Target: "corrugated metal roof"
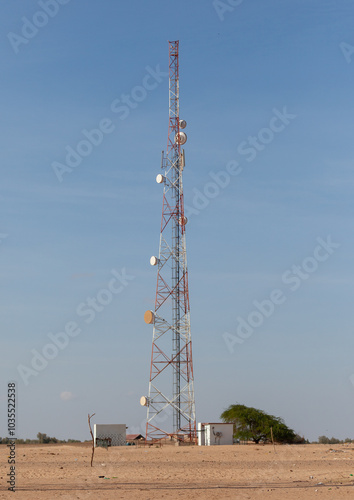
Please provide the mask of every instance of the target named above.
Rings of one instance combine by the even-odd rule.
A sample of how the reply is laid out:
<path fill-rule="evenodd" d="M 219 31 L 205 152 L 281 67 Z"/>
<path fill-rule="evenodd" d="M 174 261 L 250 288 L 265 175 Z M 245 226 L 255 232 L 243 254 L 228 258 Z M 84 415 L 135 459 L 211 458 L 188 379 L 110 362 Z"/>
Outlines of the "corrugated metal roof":
<path fill-rule="evenodd" d="M 127 434 L 126 436 L 126 440 L 131 440 L 142 439 L 146 439 L 140 434 Z"/>

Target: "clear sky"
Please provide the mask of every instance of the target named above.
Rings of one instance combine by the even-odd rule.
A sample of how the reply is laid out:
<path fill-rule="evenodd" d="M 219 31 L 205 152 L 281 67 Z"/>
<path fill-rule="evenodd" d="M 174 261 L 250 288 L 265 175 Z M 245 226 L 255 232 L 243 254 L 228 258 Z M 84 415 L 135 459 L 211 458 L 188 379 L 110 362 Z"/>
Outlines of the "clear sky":
<path fill-rule="evenodd" d="M 154 178 L 160 171 L 161 150 L 166 148 L 168 121 L 168 40 L 180 40 L 180 116 L 187 120 L 186 167 L 184 173 L 185 204 L 189 217 L 187 237 L 197 421 L 215 421 L 229 404 L 242 403 L 284 418 L 287 424 L 312 441 L 320 435 L 354 438 L 353 198 L 354 8 L 351 1 L 317 0 L 170 1 L 164 0 L 119 2 L 115 0 L 19 0 L 3 3 L 0 21 L 1 86 L 0 101 L 1 222 L 0 229 L 1 300 L 0 435 L 6 436 L 6 382 L 18 380 L 18 436 L 32 438 L 40 431 L 59 438 L 89 439 L 86 414 L 96 412 L 95 423 L 127 423 L 131 432 L 144 432 L 145 409 L 139 405 L 139 396 L 147 394 L 153 328 L 143 322 L 144 311 L 153 307 L 157 269 L 149 265 L 149 258 L 158 252 L 162 191 Z M 55 351 L 48 348 L 51 333 L 62 346 Z M 111 282 L 118 292 L 110 296 L 105 291 Z M 58 335 L 66 329 L 72 336 Z"/>

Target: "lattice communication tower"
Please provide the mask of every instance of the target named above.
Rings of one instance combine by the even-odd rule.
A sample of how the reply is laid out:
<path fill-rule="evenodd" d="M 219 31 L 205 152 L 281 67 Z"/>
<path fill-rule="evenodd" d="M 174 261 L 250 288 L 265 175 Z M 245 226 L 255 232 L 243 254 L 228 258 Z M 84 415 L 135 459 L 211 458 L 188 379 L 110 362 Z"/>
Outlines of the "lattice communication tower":
<path fill-rule="evenodd" d="M 196 429 L 194 387 L 190 319 L 190 311 L 185 233 L 187 220 L 184 214 L 183 187 L 182 176 L 185 165 L 185 154 L 181 146 L 185 144 L 187 136 L 183 130 L 187 123 L 179 118 L 179 41 L 169 42 L 169 120 L 167 150 L 162 153 L 162 174 L 157 174 L 156 181 L 163 186 L 163 197 L 159 255 L 151 257 L 150 264 L 157 267 L 157 284 L 154 310 L 146 311 L 144 317 L 145 322 L 153 325 L 152 352 L 148 396 L 141 398 L 140 403 L 147 408 L 146 441 L 172 437 L 178 442 L 196 443 Z"/>

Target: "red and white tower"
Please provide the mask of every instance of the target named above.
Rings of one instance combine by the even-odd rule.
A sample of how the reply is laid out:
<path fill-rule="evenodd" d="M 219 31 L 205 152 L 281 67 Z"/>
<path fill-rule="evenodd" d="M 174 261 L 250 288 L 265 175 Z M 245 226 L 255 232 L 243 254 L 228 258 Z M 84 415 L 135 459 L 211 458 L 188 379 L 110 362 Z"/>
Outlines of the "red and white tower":
<path fill-rule="evenodd" d="M 185 233 L 187 220 L 184 214 L 183 187 L 182 176 L 185 165 L 184 151 L 181 147 L 187 141 L 187 136 L 183 130 L 187 123 L 179 118 L 179 41 L 169 42 L 169 122 L 167 148 L 166 152 L 162 152 L 162 174 L 157 174 L 156 181 L 163 186 L 163 197 L 159 255 L 151 257 L 150 264 L 157 267 L 157 281 L 155 307 L 153 311 L 146 311 L 144 318 L 145 322 L 153 325 L 153 334 L 150 375 L 148 396 L 140 399 L 141 404 L 147 407 L 146 439 L 150 440 L 173 436 L 179 441 L 196 442 L 196 429 L 194 387 L 190 322 L 190 311 Z"/>

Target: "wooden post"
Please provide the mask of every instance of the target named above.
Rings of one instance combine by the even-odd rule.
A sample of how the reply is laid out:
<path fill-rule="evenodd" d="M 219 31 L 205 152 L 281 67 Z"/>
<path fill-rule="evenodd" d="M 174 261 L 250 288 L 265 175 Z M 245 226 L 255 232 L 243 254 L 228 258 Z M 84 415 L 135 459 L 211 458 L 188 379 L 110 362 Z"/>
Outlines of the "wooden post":
<path fill-rule="evenodd" d="M 94 448 L 94 436 L 92 430 L 90 421 L 91 419 L 95 414 L 95 413 L 90 416 L 90 414 L 88 414 L 88 423 L 90 432 L 92 439 L 92 450 L 91 463 L 91 467 L 93 466 Z"/>
<path fill-rule="evenodd" d="M 271 437 L 274 449 L 275 454 L 276 453 L 275 444 L 274 442 L 273 431 L 272 427 L 270 428 L 271 432 Z"/>

